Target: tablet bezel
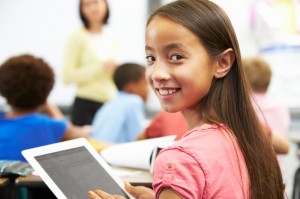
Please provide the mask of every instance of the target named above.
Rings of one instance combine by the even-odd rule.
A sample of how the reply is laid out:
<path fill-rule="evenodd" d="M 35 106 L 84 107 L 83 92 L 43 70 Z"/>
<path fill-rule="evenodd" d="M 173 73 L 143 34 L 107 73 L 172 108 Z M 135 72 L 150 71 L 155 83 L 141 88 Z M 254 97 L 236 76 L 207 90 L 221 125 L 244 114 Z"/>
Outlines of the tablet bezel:
<path fill-rule="evenodd" d="M 83 138 L 75 139 L 38 147 L 25 150 L 22 151 L 22 154 L 35 170 L 57 198 L 62 199 L 68 199 L 47 173 L 44 169 L 35 158 L 37 156 L 45 155 L 70 149 L 81 147 L 85 147 L 87 150 L 95 159 L 100 164 L 116 183 L 125 193 L 129 198 L 135 198 L 127 192 L 124 187 L 124 182 L 114 173 L 112 169 L 96 150 L 90 144 L 87 139 Z M 101 187 L 98 188 L 101 189 Z"/>

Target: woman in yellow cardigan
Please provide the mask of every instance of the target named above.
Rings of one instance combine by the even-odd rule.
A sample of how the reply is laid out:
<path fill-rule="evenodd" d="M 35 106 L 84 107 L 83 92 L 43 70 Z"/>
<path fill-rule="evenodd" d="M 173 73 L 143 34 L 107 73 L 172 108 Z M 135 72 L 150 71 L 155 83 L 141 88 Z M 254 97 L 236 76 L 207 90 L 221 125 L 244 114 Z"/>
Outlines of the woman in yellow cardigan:
<path fill-rule="evenodd" d="M 66 83 L 71 83 L 76 84 L 77 88 L 76 95 L 72 109 L 71 116 L 72 122 L 77 125 L 90 125 L 96 111 L 108 100 L 112 98 L 116 91 L 115 85 L 112 80 L 112 75 L 116 67 L 118 66 L 117 59 L 119 47 L 116 39 L 106 25 L 109 15 L 109 8 L 106 0 L 81 0 L 79 8 L 81 19 L 85 27 L 83 27 L 73 33 L 68 41 L 65 53 L 63 67 L 63 81 Z"/>

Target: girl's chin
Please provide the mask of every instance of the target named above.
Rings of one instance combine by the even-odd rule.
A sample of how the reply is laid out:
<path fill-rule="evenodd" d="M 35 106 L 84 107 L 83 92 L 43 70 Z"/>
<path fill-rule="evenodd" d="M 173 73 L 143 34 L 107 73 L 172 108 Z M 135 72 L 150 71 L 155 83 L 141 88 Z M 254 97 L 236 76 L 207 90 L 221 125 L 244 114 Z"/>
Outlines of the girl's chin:
<path fill-rule="evenodd" d="M 181 111 L 182 110 L 178 109 L 178 107 L 176 107 L 164 104 L 161 103 L 161 108 L 166 112 L 173 113 Z"/>

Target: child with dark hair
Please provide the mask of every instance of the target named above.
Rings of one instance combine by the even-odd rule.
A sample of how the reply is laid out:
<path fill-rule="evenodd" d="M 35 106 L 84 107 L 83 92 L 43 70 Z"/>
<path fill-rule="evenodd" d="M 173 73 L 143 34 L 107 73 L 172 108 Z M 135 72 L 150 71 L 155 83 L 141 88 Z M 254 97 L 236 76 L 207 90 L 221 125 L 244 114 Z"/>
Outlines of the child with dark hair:
<path fill-rule="evenodd" d="M 98 110 L 92 123 L 93 129 L 92 137 L 96 139 L 109 142 L 120 143 L 132 141 L 136 139 L 138 135 L 142 132 L 145 119 L 145 111 L 144 102 L 146 101 L 148 93 L 148 86 L 145 77 L 145 67 L 132 63 L 127 63 L 118 67 L 115 72 L 113 78 L 115 84 L 119 91 L 115 98 L 104 104 L 102 108 Z"/>
<path fill-rule="evenodd" d="M 45 61 L 40 58 L 35 57 L 31 55 L 22 55 L 11 57 L 0 66 L 0 94 L 4 97 L 11 108 L 11 112 L 0 114 L 0 159 L 17 160 L 25 161 L 24 157 L 20 154 L 22 150 L 48 144 L 70 139 L 89 136 L 91 130 L 85 127 L 76 127 L 64 120 L 64 117 L 57 107 L 47 102 L 47 98 L 54 85 L 54 74 L 52 69 Z M 39 113 L 42 111 L 47 112 L 49 116 Z"/>

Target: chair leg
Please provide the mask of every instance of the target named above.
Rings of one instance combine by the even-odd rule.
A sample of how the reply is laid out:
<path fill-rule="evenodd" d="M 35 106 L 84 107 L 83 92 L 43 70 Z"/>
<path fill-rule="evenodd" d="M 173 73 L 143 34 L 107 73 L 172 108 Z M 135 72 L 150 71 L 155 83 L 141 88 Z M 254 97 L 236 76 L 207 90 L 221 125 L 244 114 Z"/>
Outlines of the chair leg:
<path fill-rule="evenodd" d="M 294 179 L 293 190 L 292 199 L 300 199 L 300 168 L 298 168 L 295 174 Z"/>

